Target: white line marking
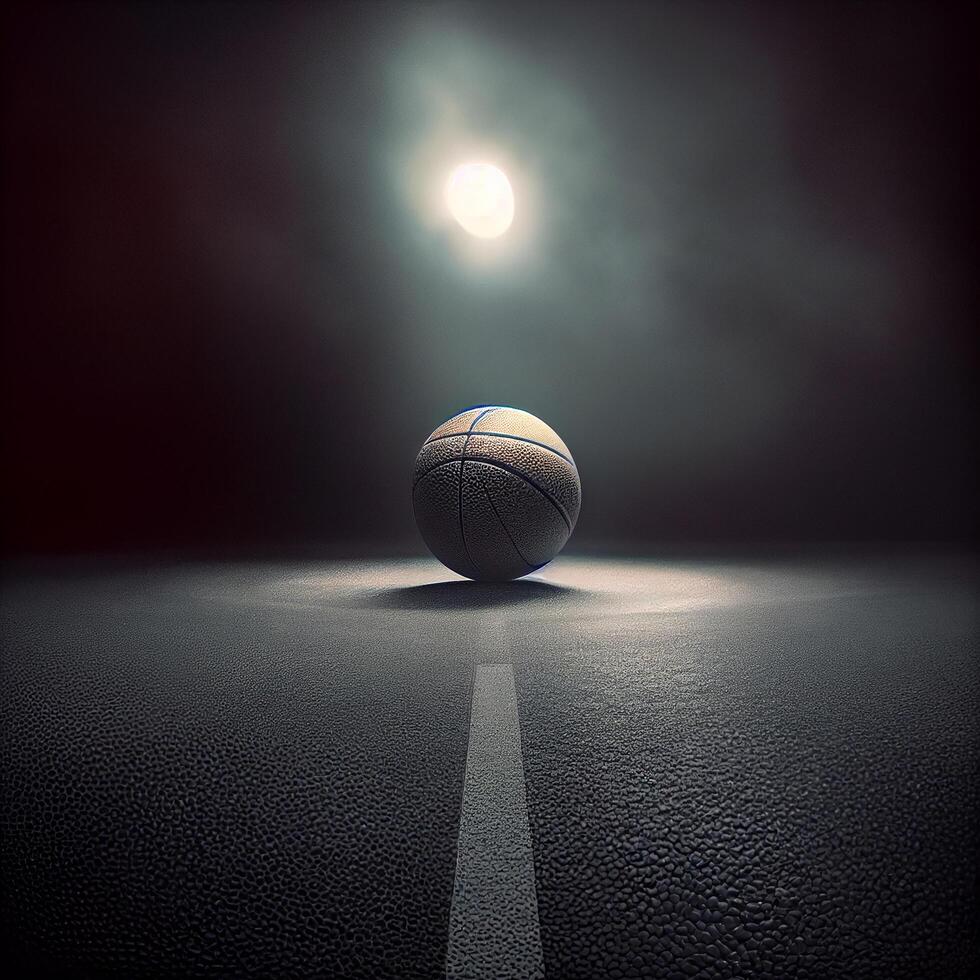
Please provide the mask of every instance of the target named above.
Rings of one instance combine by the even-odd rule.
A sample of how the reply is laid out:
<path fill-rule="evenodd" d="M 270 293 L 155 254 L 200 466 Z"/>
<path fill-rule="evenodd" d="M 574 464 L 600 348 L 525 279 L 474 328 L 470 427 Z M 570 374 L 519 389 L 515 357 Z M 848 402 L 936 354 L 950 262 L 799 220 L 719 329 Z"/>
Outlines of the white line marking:
<path fill-rule="evenodd" d="M 447 980 L 490 980 L 544 978 L 544 969 L 513 667 L 509 664 L 476 666 L 455 878 L 451 909 L 446 972 Z"/>

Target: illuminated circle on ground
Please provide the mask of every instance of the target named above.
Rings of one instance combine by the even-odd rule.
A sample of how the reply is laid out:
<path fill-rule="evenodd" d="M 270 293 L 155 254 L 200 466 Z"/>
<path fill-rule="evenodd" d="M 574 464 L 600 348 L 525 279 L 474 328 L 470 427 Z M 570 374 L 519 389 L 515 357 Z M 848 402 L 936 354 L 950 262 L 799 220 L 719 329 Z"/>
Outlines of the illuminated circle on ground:
<path fill-rule="evenodd" d="M 464 230 L 477 237 L 487 239 L 499 237 L 511 226 L 514 218 L 515 207 L 513 190 L 507 177 L 499 168 L 487 163 L 477 162 L 460 165 L 452 174 L 446 187 L 446 201 L 451 214 Z"/>

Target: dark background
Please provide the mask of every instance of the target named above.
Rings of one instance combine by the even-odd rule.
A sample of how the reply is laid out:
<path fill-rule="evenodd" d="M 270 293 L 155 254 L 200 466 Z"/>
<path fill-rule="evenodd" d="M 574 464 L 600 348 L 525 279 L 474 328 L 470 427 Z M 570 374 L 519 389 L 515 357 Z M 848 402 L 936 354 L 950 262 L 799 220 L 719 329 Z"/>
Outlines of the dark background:
<path fill-rule="evenodd" d="M 974 535 L 976 364 L 971 135 L 976 113 L 975 31 L 956 5 L 643 4 L 540 5 L 29 5 L 3 15 L 3 531 L 7 553 L 164 549 L 421 548 L 411 517 L 410 470 L 419 444 L 443 418 L 474 402 L 516 404 L 549 421 L 572 447 L 583 479 L 584 507 L 574 544 L 637 549 L 694 542 L 959 541 Z M 425 196 L 474 146 L 493 154 L 515 180 L 519 217 L 510 235 L 480 251 L 426 207 Z"/>

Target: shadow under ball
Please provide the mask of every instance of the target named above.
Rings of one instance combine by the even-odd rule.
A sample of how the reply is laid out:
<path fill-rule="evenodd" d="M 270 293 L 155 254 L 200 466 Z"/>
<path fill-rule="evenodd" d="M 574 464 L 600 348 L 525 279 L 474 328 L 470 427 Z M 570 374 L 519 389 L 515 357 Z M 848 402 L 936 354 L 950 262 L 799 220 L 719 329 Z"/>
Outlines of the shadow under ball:
<path fill-rule="evenodd" d="M 429 550 L 450 569 L 473 580 L 504 581 L 522 577 L 552 561 L 569 539 L 580 511 L 581 487 L 578 472 L 568 447 L 548 425 L 529 413 L 509 406 L 476 406 L 459 413 L 440 425 L 424 443 L 416 460 L 412 500 L 417 524 Z"/>

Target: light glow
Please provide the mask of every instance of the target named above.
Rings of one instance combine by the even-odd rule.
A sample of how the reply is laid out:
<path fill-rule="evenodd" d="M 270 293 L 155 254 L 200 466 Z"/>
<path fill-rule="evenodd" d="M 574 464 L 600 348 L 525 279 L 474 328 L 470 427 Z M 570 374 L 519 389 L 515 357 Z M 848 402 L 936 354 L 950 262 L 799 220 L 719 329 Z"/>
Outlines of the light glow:
<path fill-rule="evenodd" d="M 445 195 L 449 211 L 462 228 L 476 237 L 487 239 L 496 238 L 505 233 L 513 222 L 515 211 L 514 193 L 507 176 L 498 168 L 488 163 L 478 162 L 461 165 L 452 174 L 447 184 Z"/>

